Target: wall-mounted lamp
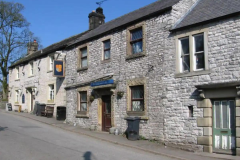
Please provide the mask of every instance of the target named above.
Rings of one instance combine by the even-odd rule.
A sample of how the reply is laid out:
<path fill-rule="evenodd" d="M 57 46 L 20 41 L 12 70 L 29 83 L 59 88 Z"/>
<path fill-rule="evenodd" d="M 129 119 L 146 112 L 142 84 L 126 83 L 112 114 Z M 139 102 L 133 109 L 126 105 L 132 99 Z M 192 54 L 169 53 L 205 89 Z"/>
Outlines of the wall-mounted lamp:
<path fill-rule="evenodd" d="M 38 71 L 40 71 L 40 67 L 38 67 Z"/>

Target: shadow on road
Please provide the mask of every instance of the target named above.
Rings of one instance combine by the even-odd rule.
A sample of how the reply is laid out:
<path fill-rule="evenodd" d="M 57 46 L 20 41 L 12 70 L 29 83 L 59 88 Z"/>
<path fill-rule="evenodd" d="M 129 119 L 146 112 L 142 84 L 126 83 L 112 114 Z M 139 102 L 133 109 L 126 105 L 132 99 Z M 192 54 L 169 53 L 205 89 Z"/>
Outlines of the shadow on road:
<path fill-rule="evenodd" d="M 1 127 L 0 125 L 0 131 L 3 131 L 9 127 Z"/>
<path fill-rule="evenodd" d="M 97 160 L 97 158 L 91 153 L 93 152 L 88 151 L 86 152 L 85 152 L 83 156 L 84 158 L 84 160 Z"/>

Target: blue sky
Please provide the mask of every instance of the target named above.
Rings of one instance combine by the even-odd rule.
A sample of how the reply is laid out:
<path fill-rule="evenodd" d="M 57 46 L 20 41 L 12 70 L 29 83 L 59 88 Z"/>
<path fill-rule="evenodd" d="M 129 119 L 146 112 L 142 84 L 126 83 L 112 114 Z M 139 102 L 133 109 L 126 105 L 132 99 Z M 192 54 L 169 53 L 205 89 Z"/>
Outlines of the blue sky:
<path fill-rule="evenodd" d="M 14 2 L 18 2 L 24 5 L 25 9 L 22 13 L 25 17 L 31 24 L 30 29 L 35 35 L 39 37 L 44 48 L 52 44 L 62 40 L 71 36 L 82 32 L 88 30 L 88 14 L 94 10 L 99 6 L 95 3 L 102 0 L 4 0 L 7 1 Z M 105 22 L 109 21 L 125 14 L 147 5 L 156 1 L 157 0 L 107 0 L 101 6 L 104 10 L 105 18 L 106 16 Z"/>

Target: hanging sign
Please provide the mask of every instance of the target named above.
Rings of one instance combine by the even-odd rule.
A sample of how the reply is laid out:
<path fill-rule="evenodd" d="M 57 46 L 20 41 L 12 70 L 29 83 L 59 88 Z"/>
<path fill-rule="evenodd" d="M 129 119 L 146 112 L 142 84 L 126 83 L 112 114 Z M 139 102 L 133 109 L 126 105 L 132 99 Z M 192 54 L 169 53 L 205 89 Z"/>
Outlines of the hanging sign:
<path fill-rule="evenodd" d="M 104 85 L 111 84 L 115 83 L 114 82 L 114 80 L 112 79 L 109 80 L 101 81 L 91 83 L 91 85 L 90 83 L 91 87 Z"/>
<path fill-rule="evenodd" d="M 54 69 L 53 76 L 56 77 L 65 77 L 65 70 L 64 66 L 65 68 L 64 63 L 62 60 L 54 60 L 53 66 L 54 64 Z"/>

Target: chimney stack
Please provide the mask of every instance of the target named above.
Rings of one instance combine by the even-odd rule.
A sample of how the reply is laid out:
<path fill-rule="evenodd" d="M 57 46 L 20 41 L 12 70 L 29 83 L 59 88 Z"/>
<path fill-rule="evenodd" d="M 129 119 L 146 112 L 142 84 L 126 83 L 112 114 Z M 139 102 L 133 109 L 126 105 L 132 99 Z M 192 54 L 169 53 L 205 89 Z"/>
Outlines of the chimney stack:
<path fill-rule="evenodd" d="M 91 12 L 88 17 L 89 17 L 89 30 L 92 30 L 105 23 L 105 17 L 103 13 L 103 9 L 100 7 L 99 6 L 96 10 L 96 12 L 94 11 Z"/>
<path fill-rule="evenodd" d="M 27 55 L 31 55 L 32 54 L 38 50 L 38 44 L 36 40 L 33 41 L 35 42 L 31 42 L 28 44 L 28 48 Z"/>

